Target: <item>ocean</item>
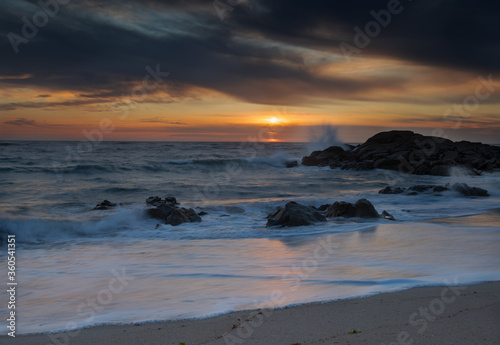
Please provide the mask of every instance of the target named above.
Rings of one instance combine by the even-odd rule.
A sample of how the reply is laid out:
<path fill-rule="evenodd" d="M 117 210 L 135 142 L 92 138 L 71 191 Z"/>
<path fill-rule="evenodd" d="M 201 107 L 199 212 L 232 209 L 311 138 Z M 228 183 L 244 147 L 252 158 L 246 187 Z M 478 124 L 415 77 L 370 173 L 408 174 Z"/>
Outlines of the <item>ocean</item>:
<path fill-rule="evenodd" d="M 500 224 L 435 220 L 450 217 L 458 221 L 464 216 L 476 215 L 500 207 L 500 172 L 486 173 L 481 176 L 464 176 L 457 171 L 452 177 L 420 176 L 378 170 L 358 171 L 300 166 L 301 157 L 310 154 L 312 147 L 306 143 L 94 142 L 51 142 L 18 141 L 0 143 L 0 231 L 3 236 L 16 235 L 16 296 L 17 334 L 77 329 L 96 325 L 207 317 L 236 310 L 276 307 L 357 297 L 420 286 L 475 283 L 500 280 Z M 316 225 L 291 228 L 266 228 L 266 215 L 291 200 L 307 205 L 317 206 L 338 201 L 354 202 L 362 197 L 370 200 L 380 214 L 385 209 L 397 219 L 337 219 Z M 145 199 L 151 196 L 173 196 L 185 207 L 206 212 L 201 223 L 187 223 L 176 226 L 165 225 L 145 216 Z M 419 184 L 443 184 L 461 182 L 488 190 L 490 197 L 467 198 L 451 191 L 414 195 L 382 195 L 377 192 L 386 186 L 408 187 Z M 0 267 L 1 282 L 7 281 L 7 246 L 4 242 L 1 252 L 3 263 Z M 8 292 L 2 287 L 0 295 L 0 315 L 7 315 Z M 111 210 L 93 210 L 94 206 L 106 199 L 121 205 Z M 287 161 L 299 160 L 299 167 L 287 168 Z"/>

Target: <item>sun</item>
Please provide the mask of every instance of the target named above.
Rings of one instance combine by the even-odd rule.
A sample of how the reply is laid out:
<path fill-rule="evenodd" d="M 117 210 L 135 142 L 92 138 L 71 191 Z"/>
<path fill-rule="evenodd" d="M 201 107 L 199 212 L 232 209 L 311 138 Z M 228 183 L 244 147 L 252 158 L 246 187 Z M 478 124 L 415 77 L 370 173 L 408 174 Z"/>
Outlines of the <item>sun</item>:
<path fill-rule="evenodd" d="M 267 119 L 266 118 L 266 122 L 272 124 L 279 124 L 283 122 L 283 120 L 277 117 L 271 117 Z"/>

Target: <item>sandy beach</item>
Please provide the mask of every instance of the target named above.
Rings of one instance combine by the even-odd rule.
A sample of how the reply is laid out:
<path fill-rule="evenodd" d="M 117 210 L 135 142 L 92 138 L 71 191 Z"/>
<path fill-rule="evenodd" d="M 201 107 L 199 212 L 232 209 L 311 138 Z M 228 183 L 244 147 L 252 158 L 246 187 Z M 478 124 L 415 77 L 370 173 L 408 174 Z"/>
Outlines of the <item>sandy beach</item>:
<path fill-rule="evenodd" d="M 391 293 L 380 294 L 364 298 L 312 304 L 273 310 L 266 309 L 251 311 L 241 311 L 206 319 L 124 325 L 100 326 L 67 333 L 26 335 L 13 338 L 4 336 L 0 337 L 0 344 L 42 345 L 51 344 L 122 344 L 166 344 L 170 345 L 223 344 L 307 345 L 312 344 L 432 344 L 446 345 L 500 344 L 500 281 L 476 285 L 453 287 L 424 287 Z M 350 333 L 355 329 L 358 333 Z"/>

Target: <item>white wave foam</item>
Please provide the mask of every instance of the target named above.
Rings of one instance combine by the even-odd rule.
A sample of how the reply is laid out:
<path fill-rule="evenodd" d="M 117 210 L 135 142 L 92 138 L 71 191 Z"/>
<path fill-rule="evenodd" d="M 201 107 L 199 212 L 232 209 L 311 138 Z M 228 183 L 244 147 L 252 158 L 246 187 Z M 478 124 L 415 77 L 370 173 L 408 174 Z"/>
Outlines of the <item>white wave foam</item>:
<path fill-rule="evenodd" d="M 334 146 L 340 146 L 347 150 L 347 146 L 339 139 L 338 135 L 338 131 L 336 127 L 332 125 L 325 125 L 313 127 L 309 134 L 309 140 L 308 148 L 310 152 L 314 151 L 323 150 L 329 147 Z"/>

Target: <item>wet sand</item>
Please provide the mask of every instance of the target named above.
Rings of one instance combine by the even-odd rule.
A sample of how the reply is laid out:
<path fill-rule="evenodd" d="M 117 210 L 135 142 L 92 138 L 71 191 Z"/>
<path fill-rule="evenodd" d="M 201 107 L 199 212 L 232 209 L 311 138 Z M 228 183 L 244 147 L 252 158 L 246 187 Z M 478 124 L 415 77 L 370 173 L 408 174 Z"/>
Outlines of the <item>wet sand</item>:
<path fill-rule="evenodd" d="M 265 309 L 250 311 L 241 311 L 206 319 L 124 325 L 97 326 L 69 333 L 25 335 L 14 338 L 0 336 L 0 344 L 44 345 L 49 344 L 107 344 L 111 345 L 138 344 L 188 345 L 203 344 L 266 344 L 270 345 L 315 344 L 436 344 L 443 345 L 500 344 L 500 281 L 476 285 L 455 287 L 423 287 L 397 292 L 380 294 L 363 298 L 311 304 L 279 309 Z M 360 333 L 351 333 L 355 329 Z"/>

